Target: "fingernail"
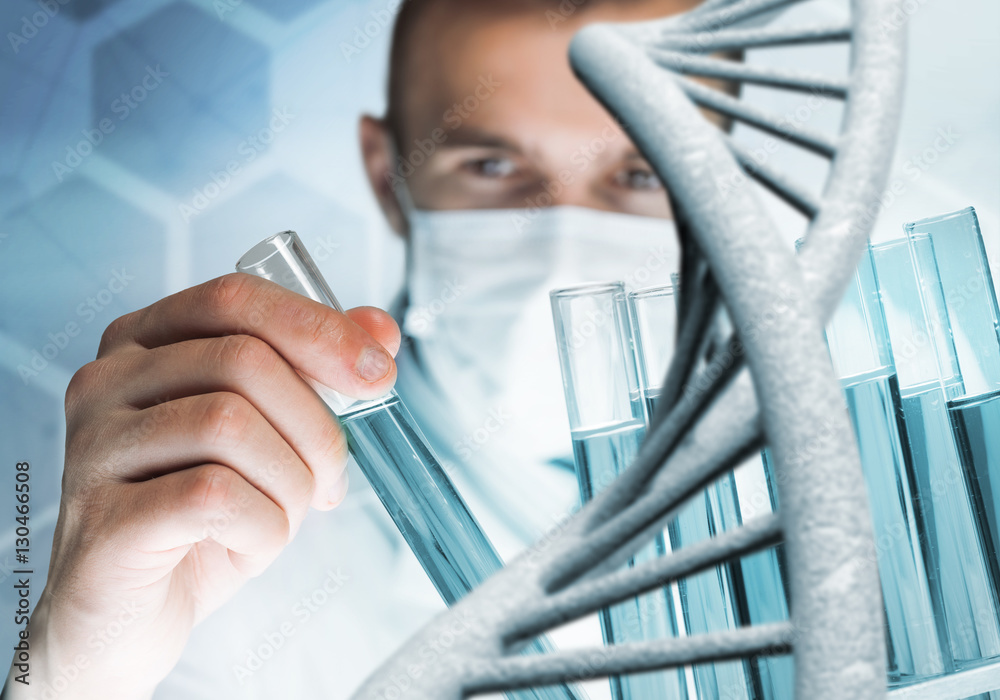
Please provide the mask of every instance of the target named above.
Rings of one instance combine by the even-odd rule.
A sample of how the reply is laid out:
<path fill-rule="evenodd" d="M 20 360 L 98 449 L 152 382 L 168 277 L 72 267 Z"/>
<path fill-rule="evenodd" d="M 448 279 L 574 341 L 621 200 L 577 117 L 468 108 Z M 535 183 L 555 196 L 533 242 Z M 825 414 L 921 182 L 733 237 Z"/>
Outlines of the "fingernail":
<path fill-rule="evenodd" d="M 361 377 L 367 381 L 374 382 L 383 378 L 388 374 L 391 364 L 391 359 L 385 351 L 379 347 L 371 347 L 363 351 L 358 363 L 358 372 Z"/>
<path fill-rule="evenodd" d="M 328 501 L 331 507 L 339 505 L 345 497 L 347 493 L 349 480 L 347 471 L 345 470 L 340 477 L 331 488 L 328 494 Z"/>

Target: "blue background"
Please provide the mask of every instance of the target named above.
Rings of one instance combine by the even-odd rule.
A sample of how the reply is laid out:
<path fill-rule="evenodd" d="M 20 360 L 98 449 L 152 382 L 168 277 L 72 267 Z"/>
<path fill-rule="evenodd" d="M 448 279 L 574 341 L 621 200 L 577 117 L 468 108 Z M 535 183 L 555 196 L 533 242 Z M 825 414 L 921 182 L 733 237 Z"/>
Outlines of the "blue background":
<path fill-rule="evenodd" d="M 0 5 L 0 279 L 0 478 L 13 482 L 15 461 L 32 463 L 32 605 L 43 587 L 58 506 L 65 434 L 63 398 L 71 374 L 95 356 L 103 329 L 115 318 L 189 286 L 231 271 L 238 257 L 259 239 L 285 228 L 298 230 L 345 305 L 388 304 L 402 277 L 402 244 L 385 230 L 362 171 L 356 134 L 358 115 L 364 110 L 381 113 L 391 18 L 386 1 L 253 0 L 212 2 L 69 0 L 50 17 L 37 2 L 6 0 Z M 0 487 L 0 625 L 0 639 L 14 639 L 14 487 Z M 35 374 L 17 373 L 49 344 L 47 365 Z M 75 324 L 79 335 L 63 338 L 67 324 Z M 11 648 L 4 643 L 0 664 L 7 665 Z M 128 285 L 110 284 L 117 271 Z"/>
<path fill-rule="evenodd" d="M 3 0 L 0 11 L 0 371 L 0 639 L 12 639 L 14 530 L 12 484 L 15 461 L 32 462 L 32 564 L 36 570 L 33 601 L 41 590 L 57 511 L 65 432 L 62 398 L 71 374 L 95 356 L 102 331 L 112 319 L 186 287 L 230 271 L 238 256 L 263 236 L 286 228 L 298 229 L 345 306 L 388 303 L 402 278 L 403 245 L 386 231 L 364 178 L 356 141 L 358 114 L 382 109 L 392 1 L 369 0 L 71 0 L 49 16 L 36 1 Z M 973 204 L 979 211 L 994 269 L 1000 268 L 1000 112 L 996 75 L 1000 11 L 995 0 L 923 0 L 908 22 L 911 36 L 906 112 L 893 174 L 904 190 L 882 214 L 875 234 L 880 238 L 897 236 L 901 222 Z M 823 175 L 809 158 L 783 149 L 773 161 L 818 186 Z M 827 105 L 810 119 L 810 126 L 836 131 L 841 112 Z M 19 374 L 46 345 L 66 340 L 36 374 Z M 836 67 L 846 58 L 833 49 L 814 60 Z M 776 213 L 793 241 L 802 222 Z M 956 136 L 946 149 L 934 149 L 941 129 Z M 821 3 L 817 15 L 837 15 L 839 3 Z M 117 274 L 132 278 L 121 292 L 109 281 Z M 740 128 L 736 136 L 752 146 L 756 136 Z M 74 338 L 60 336 L 72 322 L 81 331 Z M 795 102 L 774 102 L 776 110 L 795 110 Z"/>

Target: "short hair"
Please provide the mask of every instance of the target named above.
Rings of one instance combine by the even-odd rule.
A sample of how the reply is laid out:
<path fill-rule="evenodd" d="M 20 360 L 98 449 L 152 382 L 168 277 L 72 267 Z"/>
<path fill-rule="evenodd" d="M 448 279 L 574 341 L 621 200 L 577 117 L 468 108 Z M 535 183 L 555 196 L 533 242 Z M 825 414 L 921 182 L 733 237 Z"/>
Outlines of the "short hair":
<path fill-rule="evenodd" d="M 413 46 L 416 30 L 420 17 L 436 3 L 451 2 L 460 11 L 478 2 L 487 5 L 494 11 L 506 8 L 512 12 L 528 10 L 561 11 L 567 2 L 579 9 L 585 10 L 611 4 L 619 5 L 640 4 L 651 0 L 405 0 L 397 14 L 392 32 L 387 89 L 387 105 L 384 120 L 397 148 L 403 150 L 403 132 L 402 99 L 405 83 L 405 74 Z M 739 83 L 723 81 L 723 89 L 733 95 L 739 95 Z M 721 54 L 732 60 L 742 60 L 742 51 L 728 51 Z M 677 0 L 691 10 L 705 0 Z M 731 119 L 721 117 L 720 124 L 728 131 L 731 126 Z"/>
<path fill-rule="evenodd" d="M 618 5 L 639 4 L 649 0 L 403 0 L 403 4 L 397 14 L 392 34 L 389 65 L 387 104 L 385 120 L 393 137 L 398 140 L 402 139 L 402 97 L 408 60 L 413 50 L 415 31 L 421 16 L 436 3 L 451 2 L 459 12 L 477 2 L 487 3 L 492 10 L 507 8 L 512 12 L 532 9 L 559 12 L 561 7 L 570 1 L 575 8 L 584 10 L 604 5 L 614 4 Z M 702 0 L 689 0 L 692 7 Z"/>

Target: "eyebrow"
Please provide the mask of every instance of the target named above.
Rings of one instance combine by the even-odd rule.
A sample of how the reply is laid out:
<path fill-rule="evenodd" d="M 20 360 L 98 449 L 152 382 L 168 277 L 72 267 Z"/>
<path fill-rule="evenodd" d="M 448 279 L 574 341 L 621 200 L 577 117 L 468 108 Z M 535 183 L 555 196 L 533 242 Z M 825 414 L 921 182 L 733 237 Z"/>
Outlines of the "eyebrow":
<path fill-rule="evenodd" d="M 493 132 L 474 126 L 460 125 L 453 130 L 446 132 L 447 138 L 439 145 L 442 150 L 476 147 L 481 148 L 490 148 L 507 151 L 520 155 L 524 154 L 523 148 L 514 142 Z M 651 166 L 645 156 L 634 145 L 618 158 L 617 162 L 621 163 L 630 162 L 640 162 Z"/>
<path fill-rule="evenodd" d="M 640 152 L 636 149 L 632 149 L 623 156 L 622 160 L 625 161 L 642 161 L 648 164 L 648 159 Z"/>
<path fill-rule="evenodd" d="M 446 131 L 447 138 L 441 144 L 441 148 L 453 148 L 474 146 L 478 147 L 502 149 L 518 153 L 522 153 L 521 147 L 506 138 L 479 128 L 461 125 L 452 131 Z"/>

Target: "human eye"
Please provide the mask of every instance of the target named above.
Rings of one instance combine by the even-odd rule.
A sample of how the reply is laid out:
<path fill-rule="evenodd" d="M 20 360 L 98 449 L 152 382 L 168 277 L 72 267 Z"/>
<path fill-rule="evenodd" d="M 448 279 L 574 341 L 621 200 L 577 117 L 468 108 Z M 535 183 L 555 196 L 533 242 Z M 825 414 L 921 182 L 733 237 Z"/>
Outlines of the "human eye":
<path fill-rule="evenodd" d="M 614 178 L 616 184 L 631 190 L 642 191 L 655 191 L 663 189 L 663 186 L 656 174 L 649 167 L 637 166 L 625 167 L 617 173 Z"/>
<path fill-rule="evenodd" d="M 492 179 L 498 179 L 513 176 L 517 171 L 517 164 L 510 158 L 498 156 L 471 159 L 463 163 L 463 169 L 471 173 L 480 177 Z"/>

